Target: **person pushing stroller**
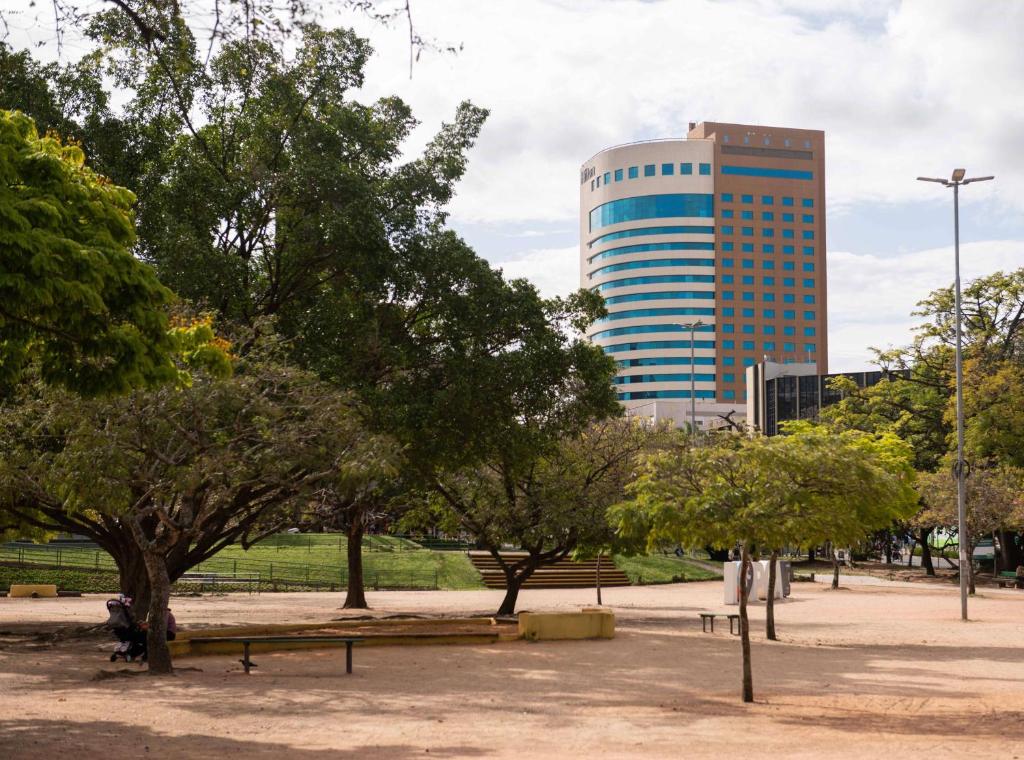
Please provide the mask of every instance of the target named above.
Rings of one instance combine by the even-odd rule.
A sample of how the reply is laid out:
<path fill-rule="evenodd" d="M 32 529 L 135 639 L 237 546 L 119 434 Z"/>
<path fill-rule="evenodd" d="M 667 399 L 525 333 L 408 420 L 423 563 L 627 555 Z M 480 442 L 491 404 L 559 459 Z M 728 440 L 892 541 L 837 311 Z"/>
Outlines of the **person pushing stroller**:
<path fill-rule="evenodd" d="M 113 632 L 119 643 L 110 657 L 111 663 L 123 658 L 125 662 L 146 662 L 148 654 L 147 647 L 147 635 L 148 625 L 145 621 L 141 622 L 137 621 L 132 609 L 132 599 L 122 594 L 118 598 L 107 601 L 108 620 L 105 626 Z M 167 613 L 167 641 L 173 641 L 176 637 L 176 621 L 169 607 Z"/>

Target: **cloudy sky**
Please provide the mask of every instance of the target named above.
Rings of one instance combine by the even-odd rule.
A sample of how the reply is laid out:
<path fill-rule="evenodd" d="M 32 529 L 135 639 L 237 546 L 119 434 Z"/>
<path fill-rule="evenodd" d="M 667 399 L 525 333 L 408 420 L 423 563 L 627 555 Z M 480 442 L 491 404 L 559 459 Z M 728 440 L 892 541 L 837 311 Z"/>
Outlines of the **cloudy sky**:
<path fill-rule="evenodd" d="M 972 174 L 996 174 L 996 181 L 967 187 L 960 198 L 964 278 L 1024 264 L 1024 2 L 964 0 L 849 0 L 412 0 L 417 33 L 442 45 L 463 45 L 456 56 L 424 51 L 409 78 L 408 28 L 399 23 L 387 29 L 356 15 L 335 15 L 370 37 L 376 50 L 362 98 L 396 93 L 409 101 L 423 124 L 408 149 L 415 152 L 465 98 L 492 111 L 451 211 L 452 223 L 478 251 L 510 275 L 528 277 L 546 294 L 566 293 L 578 285 L 578 168 L 589 156 L 610 145 L 649 138 L 684 136 L 688 121 L 711 120 L 826 130 L 830 370 L 864 369 L 869 347 L 908 342 L 915 303 L 934 288 L 952 281 L 952 200 L 947 189 L 914 181 L 917 175 L 946 176 L 958 165 Z"/>

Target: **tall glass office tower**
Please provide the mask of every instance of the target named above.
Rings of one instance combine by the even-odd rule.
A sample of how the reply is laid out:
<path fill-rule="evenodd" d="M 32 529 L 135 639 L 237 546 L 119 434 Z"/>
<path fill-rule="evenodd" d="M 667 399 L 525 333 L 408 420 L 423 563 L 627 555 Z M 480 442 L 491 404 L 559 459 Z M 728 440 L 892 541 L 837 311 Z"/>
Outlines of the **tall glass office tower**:
<path fill-rule="evenodd" d="M 580 175 L 581 285 L 603 294 L 610 314 L 590 328 L 589 337 L 615 358 L 620 368 L 615 381 L 620 399 L 629 409 L 680 419 L 687 416 L 692 387 L 700 418 L 735 409 L 741 416 L 745 411 L 744 368 L 767 359 L 780 362 L 816 362 L 818 373 L 827 373 L 823 132 L 736 124 L 692 123 L 686 138 L 648 141 L 605 149 L 583 164 Z"/>

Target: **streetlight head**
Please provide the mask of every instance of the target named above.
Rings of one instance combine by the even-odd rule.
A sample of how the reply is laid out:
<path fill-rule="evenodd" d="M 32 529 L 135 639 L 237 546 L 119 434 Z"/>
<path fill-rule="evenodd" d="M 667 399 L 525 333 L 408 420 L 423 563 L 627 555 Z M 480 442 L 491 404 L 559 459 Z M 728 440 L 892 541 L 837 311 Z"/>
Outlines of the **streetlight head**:
<path fill-rule="evenodd" d="M 958 168 L 953 170 L 952 177 L 952 182 L 959 182 L 963 180 L 966 174 L 966 170 L 962 168 Z"/>
<path fill-rule="evenodd" d="M 944 179 L 938 178 L 920 177 L 920 176 L 916 178 L 919 181 L 931 182 L 945 185 L 949 185 L 949 181 Z"/>

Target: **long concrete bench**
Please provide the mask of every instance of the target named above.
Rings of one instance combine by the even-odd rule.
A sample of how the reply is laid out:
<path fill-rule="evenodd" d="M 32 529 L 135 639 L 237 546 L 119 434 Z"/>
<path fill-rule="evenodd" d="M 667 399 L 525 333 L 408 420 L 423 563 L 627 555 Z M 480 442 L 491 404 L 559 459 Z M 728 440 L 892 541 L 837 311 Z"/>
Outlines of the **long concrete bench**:
<path fill-rule="evenodd" d="M 58 597 L 57 585 L 53 584 L 11 584 L 9 594 L 10 598 L 54 598 Z"/>

